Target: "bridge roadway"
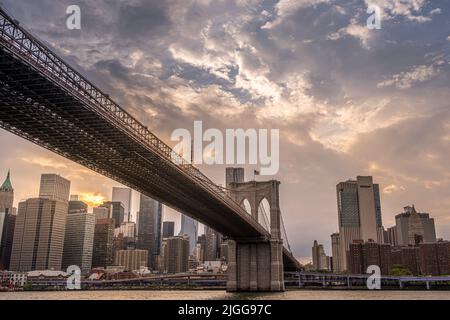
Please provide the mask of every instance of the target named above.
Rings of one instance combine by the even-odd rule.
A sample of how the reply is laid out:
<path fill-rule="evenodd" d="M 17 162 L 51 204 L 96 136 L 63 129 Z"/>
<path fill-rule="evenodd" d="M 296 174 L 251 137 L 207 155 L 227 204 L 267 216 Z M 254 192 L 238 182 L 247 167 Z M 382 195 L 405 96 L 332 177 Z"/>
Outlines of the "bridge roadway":
<path fill-rule="evenodd" d="M 236 239 L 269 239 L 271 235 L 238 204 L 232 200 L 229 196 L 196 168 L 173 152 L 171 148 L 158 138 L 146 127 L 128 113 L 24 29 L 0 8 L 0 127 L 21 137 L 155 199 L 166 205 L 186 214 L 211 227 L 226 236 Z M 287 269 L 296 269 L 300 265 L 288 250 L 284 248 L 284 260 Z"/>

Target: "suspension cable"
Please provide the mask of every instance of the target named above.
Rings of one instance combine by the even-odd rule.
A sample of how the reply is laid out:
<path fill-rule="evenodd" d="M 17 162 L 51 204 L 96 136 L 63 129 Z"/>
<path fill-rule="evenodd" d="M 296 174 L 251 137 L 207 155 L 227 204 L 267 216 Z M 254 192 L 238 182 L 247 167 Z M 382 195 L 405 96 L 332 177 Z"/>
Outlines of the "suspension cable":
<path fill-rule="evenodd" d="M 284 234 L 284 238 L 286 239 L 286 243 L 288 247 L 288 251 L 291 253 L 292 253 L 289 241 L 285 227 L 283 216 L 281 212 L 280 213 L 280 218 L 282 227 Z"/>
<path fill-rule="evenodd" d="M 263 222 L 265 223 L 266 227 L 267 230 L 270 231 L 270 227 L 269 222 L 264 206 L 263 207 L 262 202 L 260 202 L 259 207 L 261 210 L 263 218 Z M 258 212 L 260 212 L 259 209 Z"/>

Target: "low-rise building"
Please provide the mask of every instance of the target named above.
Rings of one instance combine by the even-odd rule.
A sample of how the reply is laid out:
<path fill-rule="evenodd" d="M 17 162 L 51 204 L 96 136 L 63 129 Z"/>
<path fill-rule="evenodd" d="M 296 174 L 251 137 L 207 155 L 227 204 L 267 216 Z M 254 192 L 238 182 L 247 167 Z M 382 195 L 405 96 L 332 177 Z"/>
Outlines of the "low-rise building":
<path fill-rule="evenodd" d="M 0 271 L 0 287 L 23 287 L 27 282 L 27 273 L 25 272 L 4 271 L 3 271 Z"/>
<path fill-rule="evenodd" d="M 373 266 L 379 266 L 383 275 L 389 275 L 391 271 L 392 266 L 391 257 L 391 246 L 388 244 L 382 244 L 376 243 L 372 241 L 366 242 L 358 241 L 354 241 L 350 246 L 348 257 L 348 265 L 352 274 L 366 274 L 368 267 Z"/>
<path fill-rule="evenodd" d="M 69 276 L 69 274 L 65 272 L 61 271 L 47 270 L 38 270 L 34 271 L 27 272 L 27 283 L 33 286 L 39 286 L 43 287 L 54 286 L 59 286 L 66 285 L 66 282 Z"/>
<path fill-rule="evenodd" d="M 438 276 L 441 275 L 450 275 L 450 242 L 446 241 L 440 241 L 433 243 L 422 243 L 418 245 L 419 260 L 420 270 L 421 274 L 426 275 Z"/>
<path fill-rule="evenodd" d="M 410 271 L 414 275 L 420 275 L 419 258 L 419 251 L 418 247 L 408 246 L 410 247 L 392 247 L 391 254 L 392 266 L 400 266 Z"/>

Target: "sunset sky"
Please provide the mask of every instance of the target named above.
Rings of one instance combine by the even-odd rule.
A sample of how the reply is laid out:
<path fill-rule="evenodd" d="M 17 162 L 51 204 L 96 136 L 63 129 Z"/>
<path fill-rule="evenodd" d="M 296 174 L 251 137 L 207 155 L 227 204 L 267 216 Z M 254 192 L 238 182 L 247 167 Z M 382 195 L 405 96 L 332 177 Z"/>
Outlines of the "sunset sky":
<path fill-rule="evenodd" d="M 105 0 L 0 0 L 5 10 L 62 57 L 169 144 L 172 131 L 178 128 L 192 129 L 194 120 L 202 120 L 205 128 L 280 128 L 280 173 L 272 178 L 281 180 L 281 205 L 290 242 L 296 256 L 305 261 L 311 254 L 311 246 L 315 239 L 324 244 L 330 256 L 330 234 L 337 231 L 336 184 L 359 175 L 372 175 L 381 188 L 383 224 L 389 228 L 404 206 L 414 204 L 419 211 L 428 212 L 435 218 L 438 237 L 450 239 L 450 5 L 447 0 L 350 0 L 129 0 L 125 1 Z M 0 181 L 11 171 L 17 201 L 37 195 L 40 173 L 59 173 L 73 182 L 71 192 L 92 200 L 110 199 L 114 182 L 0 129 Z M 378 4 L 383 10 L 382 30 L 369 30 L 366 26 L 368 3 Z M 81 9 L 81 30 L 67 30 L 66 25 L 66 7 L 77 3 Z M 224 166 L 201 166 L 202 171 L 218 184 L 224 184 Z M 178 219 L 178 215 L 166 209 L 166 219 Z M 248 167 L 247 178 L 252 179 L 253 167 Z"/>

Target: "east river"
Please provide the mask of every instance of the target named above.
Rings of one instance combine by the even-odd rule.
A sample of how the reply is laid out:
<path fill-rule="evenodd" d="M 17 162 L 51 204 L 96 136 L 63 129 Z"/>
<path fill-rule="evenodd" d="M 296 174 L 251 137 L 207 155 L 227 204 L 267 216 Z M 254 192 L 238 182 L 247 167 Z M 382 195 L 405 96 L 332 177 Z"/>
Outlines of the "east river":
<path fill-rule="evenodd" d="M 294 290 L 281 293 L 245 294 L 228 293 L 224 291 L 157 291 L 72 291 L 26 292 L 0 292 L 0 300 L 160 300 L 257 300 L 450 300 L 450 291 L 379 291 L 313 290 Z"/>

